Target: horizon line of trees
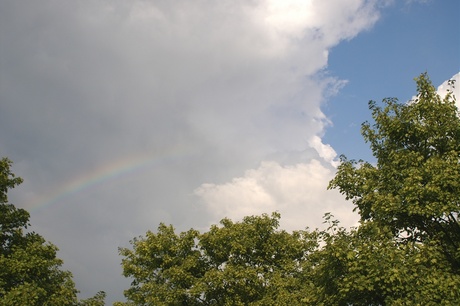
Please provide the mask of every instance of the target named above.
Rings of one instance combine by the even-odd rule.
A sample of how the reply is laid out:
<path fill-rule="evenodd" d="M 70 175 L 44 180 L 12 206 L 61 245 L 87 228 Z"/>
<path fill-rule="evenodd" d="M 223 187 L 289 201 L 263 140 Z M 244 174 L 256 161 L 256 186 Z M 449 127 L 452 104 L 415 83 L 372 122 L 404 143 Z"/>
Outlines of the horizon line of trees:
<path fill-rule="evenodd" d="M 151 231 L 131 241 L 132 248 L 119 248 L 124 276 L 132 279 L 131 287 L 124 291 L 127 302 L 115 302 L 113 306 L 154 305 L 440 305 L 460 305 L 460 116 L 451 90 L 444 98 L 439 96 L 425 72 L 416 78 L 417 95 L 414 101 L 402 104 L 395 98 L 384 99 L 380 105 L 370 100 L 369 107 L 374 121 L 362 124 L 362 134 L 377 160 L 375 164 L 363 161 L 349 160 L 343 155 L 335 177 L 329 184 L 328 189 L 338 189 L 347 199 L 352 201 L 360 218 L 359 226 L 347 230 L 329 213 L 324 216 L 326 230 L 310 229 L 288 232 L 279 228 L 280 213 L 275 212 L 258 216 L 247 216 L 239 223 L 226 218 L 203 234 L 194 229 L 177 233 L 172 225 L 160 224 L 155 233 Z M 71 272 L 62 270 L 62 261 L 55 256 L 58 248 L 34 232 L 26 232 L 30 213 L 8 202 L 7 191 L 23 182 L 11 172 L 12 161 L 4 157 L 0 162 L 0 305 L 53 305 L 98 306 L 105 304 L 105 293 L 101 291 L 91 298 L 79 301 Z"/>

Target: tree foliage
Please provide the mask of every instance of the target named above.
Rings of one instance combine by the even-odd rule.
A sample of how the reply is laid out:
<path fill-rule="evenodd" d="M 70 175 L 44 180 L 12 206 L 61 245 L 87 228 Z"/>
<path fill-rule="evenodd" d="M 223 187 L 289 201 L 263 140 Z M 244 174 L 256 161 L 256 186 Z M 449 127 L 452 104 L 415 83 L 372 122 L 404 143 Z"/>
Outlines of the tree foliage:
<path fill-rule="evenodd" d="M 285 305 L 302 301 L 302 292 L 298 290 L 304 286 L 301 280 L 302 266 L 308 254 L 316 248 L 316 240 L 308 231 L 298 231 L 291 234 L 279 229 L 279 214 L 274 213 L 271 217 L 267 215 L 247 217 L 241 222 L 233 222 L 228 219 L 223 219 L 220 226 L 213 225 L 208 232 L 201 234 L 194 229 L 176 235 L 172 226 L 160 225 L 156 234 L 148 232 L 146 237 L 133 240 L 133 250 L 124 248 L 119 251 L 125 257 L 123 261 L 124 275 L 134 279 L 131 288 L 125 292 L 126 297 L 135 305 Z"/>
<path fill-rule="evenodd" d="M 331 226 L 329 230 L 321 232 L 321 239 L 325 246 L 313 254 L 310 260 L 315 267 L 308 276 L 316 289 L 312 293 L 314 299 L 308 305 L 416 305 L 457 305 L 460 298 L 460 275 L 452 271 L 450 264 L 438 246 L 433 243 L 420 243 L 411 241 L 402 243 L 395 239 L 392 232 L 380 227 L 376 222 L 366 222 L 359 227 L 348 231 L 336 224 Z"/>
<path fill-rule="evenodd" d="M 452 91 L 442 98 L 437 94 L 426 73 L 416 79 L 418 95 L 411 103 L 399 104 L 396 99 L 384 99 L 382 107 L 371 101 L 369 105 L 374 121 L 372 125 L 367 122 L 362 125 L 362 133 L 377 160 L 376 164 L 361 161 L 347 160 L 344 156 L 336 176 L 330 183 L 330 188 L 338 188 L 347 198 L 352 200 L 361 218 L 361 224 L 358 229 L 341 236 L 341 243 L 348 243 L 347 254 L 342 253 L 341 286 L 348 285 L 338 291 L 343 300 L 354 305 L 457 305 L 460 298 L 460 228 L 458 219 L 460 210 L 460 119 Z M 337 244 L 332 242 L 323 252 Z"/>
<path fill-rule="evenodd" d="M 99 306 L 104 304 L 103 298 L 105 294 L 101 292 L 91 300 L 77 302 L 77 291 L 70 272 L 61 270 L 62 261 L 56 257 L 57 247 L 45 241 L 45 239 L 35 232 L 25 232 L 29 224 L 29 214 L 26 210 L 17 208 L 12 204 L 8 204 L 7 192 L 22 182 L 21 178 L 15 176 L 11 171 L 11 161 L 3 157 L 0 161 L 0 305 L 7 305 L 89 305 Z"/>
<path fill-rule="evenodd" d="M 377 165 L 344 159 L 339 167 L 336 178 L 332 181 L 330 187 L 338 188 L 349 199 L 353 200 L 363 221 L 371 220 L 391 229 L 395 235 L 403 240 L 438 243 L 454 269 L 458 272 L 460 268 L 460 228 L 458 219 L 460 208 L 460 120 L 458 111 L 455 105 L 455 97 L 451 92 L 443 99 L 437 94 L 427 75 L 423 74 L 416 79 L 418 95 L 411 103 L 399 104 L 396 99 L 385 99 L 383 108 L 371 101 L 369 105 L 376 123 L 364 123 L 362 127 L 363 136 L 370 145 L 374 155 L 377 159 Z"/>

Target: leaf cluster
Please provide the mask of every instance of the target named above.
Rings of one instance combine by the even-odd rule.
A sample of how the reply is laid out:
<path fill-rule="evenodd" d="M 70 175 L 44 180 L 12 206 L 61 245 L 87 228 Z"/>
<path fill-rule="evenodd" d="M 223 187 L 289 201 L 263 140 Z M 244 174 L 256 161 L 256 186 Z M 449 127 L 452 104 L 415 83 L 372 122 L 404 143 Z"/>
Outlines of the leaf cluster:
<path fill-rule="evenodd" d="M 223 219 L 219 226 L 213 225 L 208 232 L 201 234 L 194 229 L 176 235 L 172 226 L 160 225 L 156 234 L 149 232 L 143 237 L 132 240 L 133 250 L 125 248 L 120 249 L 120 254 L 125 257 L 122 262 L 125 276 L 133 278 L 132 286 L 124 293 L 134 305 L 286 305 L 290 302 L 300 301 L 300 292 L 295 293 L 302 285 L 299 276 L 302 272 L 302 265 L 308 253 L 317 247 L 311 233 L 304 231 L 298 231 L 291 234 L 278 229 L 280 215 L 275 213 L 270 216 L 266 215 L 246 217 L 242 222 L 233 222 L 228 219 Z"/>
<path fill-rule="evenodd" d="M 460 208 L 460 118 L 455 103 L 456 99 L 451 90 L 442 100 L 425 73 L 416 79 L 418 94 L 411 103 L 401 104 L 395 99 L 384 99 L 382 108 L 372 101 L 369 104 L 375 124 L 363 123 L 362 134 L 370 146 L 378 162 L 374 165 L 366 162 L 350 160 L 343 157 L 336 176 L 330 183 L 330 188 L 338 188 L 347 198 L 352 200 L 363 221 L 377 222 L 381 227 L 387 227 L 401 240 L 419 242 L 437 242 L 442 248 L 453 268 L 459 272 L 460 266 L 460 228 L 458 219 Z"/>

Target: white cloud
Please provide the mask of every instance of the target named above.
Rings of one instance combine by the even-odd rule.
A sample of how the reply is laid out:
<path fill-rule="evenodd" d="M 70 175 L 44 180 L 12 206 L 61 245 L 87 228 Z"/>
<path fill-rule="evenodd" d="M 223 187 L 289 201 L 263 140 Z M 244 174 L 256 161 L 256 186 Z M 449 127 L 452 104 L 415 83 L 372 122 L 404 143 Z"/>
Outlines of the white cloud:
<path fill-rule="evenodd" d="M 321 158 L 322 158 L 333 166 L 337 167 L 339 163 L 337 160 L 337 154 L 333 148 L 328 144 L 324 144 L 319 136 L 313 135 L 309 141 L 309 145 L 317 151 Z"/>
<path fill-rule="evenodd" d="M 444 97 L 445 97 L 448 92 L 452 92 L 452 95 L 455 96 L 457 108 L 459 108 L 460 110 L 460 72 L 453 76 L 448 80 L 447 80 L 440 85 L 437 89 L 438 94 L 443 98 Z M 454 81 L 453 86 L 449 85 L 450 80 Z"/>
<path fill-rule="evenodd" d="M 282 217 L 281 224 L 283 228 L 291 230 L 302 229 L 306 227 L 315 228 L 322 228 L 323 215 L 327 212 L 331 212 L 345 226 L 352 226 L 356 224 L 358 218 L 356 214 L 352 213 L 352 204 L 345 202 L 343 197 L 336 190 L 326 190 L 329 181 L 333 178 L 335 171 L 333 167 L 325 165 L 313 158 L 309 163 L 299 163 L 292 165 L 282 165 L 274 161 L 262 162 L 258 168 L 246 171 L 244 175 L 224 184 L 204 184 L 195 191 L 196 195 L 200 196 L 207 207 L 218 218 L 228 217 L 239 220 L 248 215 L 258 215 L 275 211 L 281 212 Z"/>

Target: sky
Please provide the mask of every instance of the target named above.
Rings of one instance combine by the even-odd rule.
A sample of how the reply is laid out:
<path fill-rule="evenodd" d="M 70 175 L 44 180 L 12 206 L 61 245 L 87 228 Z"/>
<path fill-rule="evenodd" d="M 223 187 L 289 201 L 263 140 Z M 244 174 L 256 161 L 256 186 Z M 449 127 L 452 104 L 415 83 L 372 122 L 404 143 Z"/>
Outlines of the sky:
<path fill-rule="evenodd" d="M 311 0 L 236 0 L 150 1 L 146 0 L 56 1 L 0 1 L 0 156 L 6 156 L 14 162 L 13 169 L 25 182 L 10 193 L 10 202 L 31 212 L 32 229 L 57 246 L 65 268 L 71 271 L 83 299 L 103 290 L 108 293 L 107 304 L 123 299 L 123 290 L 128 288 L 130 281 L 122 277 L 118 247 L 130 247 L 130 240 L 158 227 L 159 223 L 173 224 L 179 232 L 194 227 L 202 232 L 226 216 L 239 221 L 243 216 L 278 211 L 282 214 L 281 226 L 288 230 L 323 227 L 322 216 L 329 211 L 345 226 L 355 226 L 358 218 L 351 205 L 337 191 L 326 188 L 336 169 L 339 153 L 351 158 L 373 159 L 359 132 L 361 122 L 370 119 L 367 102 L 395 96 L 404 102 L 415 94 L 414 77 L 426 71 L 436 87 L 454 76 L 459 80 L 460 62 L 460 3 L 456 0 L 435 1 Z"/>

